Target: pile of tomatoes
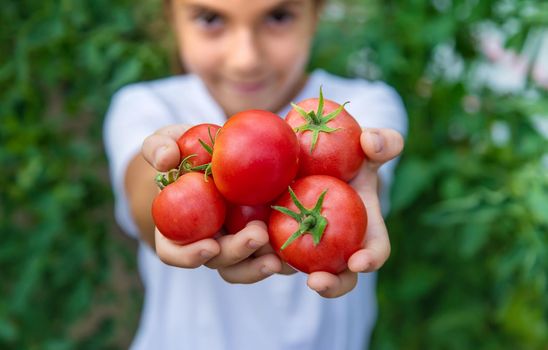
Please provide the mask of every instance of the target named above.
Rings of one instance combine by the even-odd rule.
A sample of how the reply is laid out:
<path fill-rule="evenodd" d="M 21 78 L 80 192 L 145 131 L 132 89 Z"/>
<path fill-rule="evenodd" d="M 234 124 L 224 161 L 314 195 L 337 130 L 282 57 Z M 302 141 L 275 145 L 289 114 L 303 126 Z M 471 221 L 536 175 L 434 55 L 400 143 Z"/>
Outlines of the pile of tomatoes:
<path fill-rule="evenodd" d="M 346 269 L 349 257 L 362 247 L 367 225 L 366 209 L 359 195 L 348 183 L 358 172 L 365 159 L 360 143 L 361 128 L 354 118 L 338 103 L 324 99 L 321 88 L 319 98 L 307 99 L 296 104 L 284 119 L 273 113 L 262 110 L 247 110 L 231 116 L 222 127 L 214 124 L 199 124 L 186 131 L 177 141 L 182 161 L 179 168 L 157 176 L 156 180 L 161 190 L 153 202 L 152 213 L 155 224 L 164 236 L 182 245 L 217 235 L 221 231 L 234 235 L 252 220 L 261 220 L 267 223 L 270 243 L 278 255 L 291 266 L 306 273 L 317 271 L 339 273 Z"/>

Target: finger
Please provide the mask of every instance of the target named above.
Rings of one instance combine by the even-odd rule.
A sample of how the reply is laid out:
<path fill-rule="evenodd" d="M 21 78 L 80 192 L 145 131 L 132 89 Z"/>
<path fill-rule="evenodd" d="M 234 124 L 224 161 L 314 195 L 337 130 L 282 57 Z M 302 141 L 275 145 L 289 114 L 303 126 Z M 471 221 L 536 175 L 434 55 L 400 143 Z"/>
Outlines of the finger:
<path fill-rule="evenodd" d="M 219 273 L 224 280 L 230 283 L 239 283 L 246 284 L 258 282 L 266 278 L 275 273 L 281 272 L 282 264 L 279 258 L 274 254 L 267 254 L 259 257 L 246 259 L 236 264 L 221 268 L 218 269 Z"/>
<path fill-rule="evenodd" d="M 183 134 L 189 127 L 185 125 L 172 125 L 158 130 L 153 134 L 149 136 L 144 140 L 141 151 L 146 161 L 159 171 L 166 171 L 178 167 L 180 160 L 180 153 L 176 142 L 179 136 Z"/>
<path fill-rule="evenodd" d="M 380 235 L 372 238 L 368 241 L 366 241 L 366 248 L 360 250 L 353 254 L 348 261 L 349 270 L 355 272 L 371 272 L 380 269 L 389 258 L 391 250 L 390 243 L 387 235 L 384 236 Z"/>
<path fill-rule="evenodd" d="M 236 234 L 226 235 L 221 237 L 217 240 L 221 248 L 221 253 L 209 261 L 206 266 L 217 269 L 223 267 L 235 264 L 247 258 L 261 247 L 268 243 L 269 239 L 265 223 L 261 221 L 252 221 L 243 229 Z"/>
<path fill-rule="evenodd" d="M 379 178 L 377 171 L 378 167 L 376 164 L 371 166 L 366 160 L 362 165 L 358 173 L 355 178 L 351 180 L 350 184 L 360 195 L 366 205 L 369 199 L 374 198 L 378 196 Z"/>
<path fill-rule="evenodd" d="M 180 160 L 180 153 L 176 141 L 163 135 L 154 134 L 149 136 L 144 140 L 141 151 L 146 161 L 159 171 L 167 171 L 177 167 Z"/>
<path fill-rule="evenodd" d="M 348 262 L 349 269 L 354 272 L 369 272 L 378 270 L 386 261 L 390 255 L 391 249 L 389 235 L 382 214 L 379 200 L 374 189 L 363 186 L 359 191 L 367 210 L 368 220 L 367 229 L 365 235 L 364 248 L 358 251 L 351 256 Z"/>
<path fill-rule="evenodd" d="M 161 261 L 168 265 L 184 268 L 195 268 L 202 265 L 220 252 L 220 245 L 213 239 L 206 239 L 185 245 L 179 245 L 163 236 L 157 228 L 155 231 L 155 242 L 156 252 Z"/>
<path fill-rule="evenodd" d="M 254 257 L 259 257 L 263 255 L 270 254 L 275 254 L 275 252 L 270 243 L 268 243 L 259 248 L 258 250 L 253 253 Z"/>
<path fill-rule="evenodd" d="M 190 128 L 190 125 L 184 124 L 172 124 L 174 125 L 169 125 L 165 127 L 159 129 L 154 133 L 159 135 L 166 136 L 171 139 L 175 141 L 185 132 Z"/>
<path fill-rule="evenodd" d="M 337 275 L 326 272 L 314 272 L 310 274 L 307 281 L 307 285 L 323 297 L 328 298 L 334 298 L 339 297 L 351 291 L 357 285 L 357 273 L 347 270 Z"/>
<path fill-rule="evenodd" d="M 396 130 L 385 128 L 366 128 L 362 133 L 360 139 L 361 145 L 364 152 L 369 161 L 370 166 L 377 168 L 384 163 L 398 156 L 402 152 L 404 143 L 403 138 Z"/>
<path fill-rule="evenodd" d="M 274 250 L 270 244 L 266 244 L 260 248 L 252 255 L 255 257 L 259 257 L 268 254 L 275 254 Z M 282 262 L 282 267 L 280 271 L 277 273 L 285 275 L 290 275 L 296 273 L 297 271 L 285 262 L 280 258 L 281 264 Z"/>

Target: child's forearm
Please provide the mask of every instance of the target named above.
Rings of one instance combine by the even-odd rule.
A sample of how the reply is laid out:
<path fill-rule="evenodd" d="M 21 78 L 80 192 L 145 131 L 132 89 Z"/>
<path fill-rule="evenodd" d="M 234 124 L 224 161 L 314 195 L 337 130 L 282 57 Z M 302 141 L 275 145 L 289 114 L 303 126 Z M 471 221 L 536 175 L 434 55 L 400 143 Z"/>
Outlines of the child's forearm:
<path fill-rule="evenodd" d="M 126 169 L 125 180 L 125 189 L 132 216 L 139 230 L 140 238 L 154 249 L 155 248 L 154 229 L 154 225 L 151 214 L 151 207 L 153 199 L 158 192 L 156 185 L 153 179 L 157 171 L 145 161 L 141 154 L 137 154 L 131 161 Z"/>

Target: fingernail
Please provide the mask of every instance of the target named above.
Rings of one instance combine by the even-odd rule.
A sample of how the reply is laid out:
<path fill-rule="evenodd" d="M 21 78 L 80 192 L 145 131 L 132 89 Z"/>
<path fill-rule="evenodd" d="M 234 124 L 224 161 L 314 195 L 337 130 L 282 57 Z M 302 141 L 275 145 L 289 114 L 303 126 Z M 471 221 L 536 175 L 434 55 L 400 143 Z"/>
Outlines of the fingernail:
<path fill-rule="evenodd" d="M 325 286 L 317 290 L 318 293 L 323 293 L 327 291 L 328 290 L 328 286 Z"/>
<path fill-rule="evenodd" d="M 214 254 L 211 252 L 206 250 L 202 250 L 201 252 L 200 250 L 200 256 L 205 259 L 209 259 L 213 257 Z"/>
<path fill-rule="evenodd" d="M 257 248 L 261 247 L 261 244 L 260 243 L 254 240 L 249 240 L 247 244 L 247 246 L 251 249 L 259 249 Z"/>
<path fill-rule="evenodd" d="M 262 274 L 266 276 L 272 275 L 273 273 L 270 269 L 265 266 L 263 266 L 260 271 L 261 271 Z"/>
<path fill-rule="evenodd" d="M 156 166 L 163 153 L 167 150 L 167 146 L 164 145 L 155 150 L 154 155 L 154 162 Z"/>
<path fill-rule="evenodd" d="M 369 131 L 369 137 L 372 143 L 373 143 L 374 151 L 376 153 L 378 153 L 382 151 L 383 145 L 383 141 L 382 137 L 378 132 L 374 131 Z"/>

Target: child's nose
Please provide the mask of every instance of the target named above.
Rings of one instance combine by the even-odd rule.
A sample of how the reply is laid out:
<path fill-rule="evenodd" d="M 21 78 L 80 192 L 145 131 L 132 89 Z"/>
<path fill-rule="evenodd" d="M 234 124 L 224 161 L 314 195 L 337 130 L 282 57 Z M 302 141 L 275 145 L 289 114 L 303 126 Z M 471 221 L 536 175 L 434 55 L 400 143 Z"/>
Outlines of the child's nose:
<path fill-rule="evenodd" d="M 257 70 L 261 63 L 261 54 L 260 43 L 256 34 L 252 29 L 243 29 L 234 33 L 233 40 L 231 40 L 231 44 L 227 49 L 227 53 L 226 62 L 230 68 L 238 73 L 248 73 Z"/>

